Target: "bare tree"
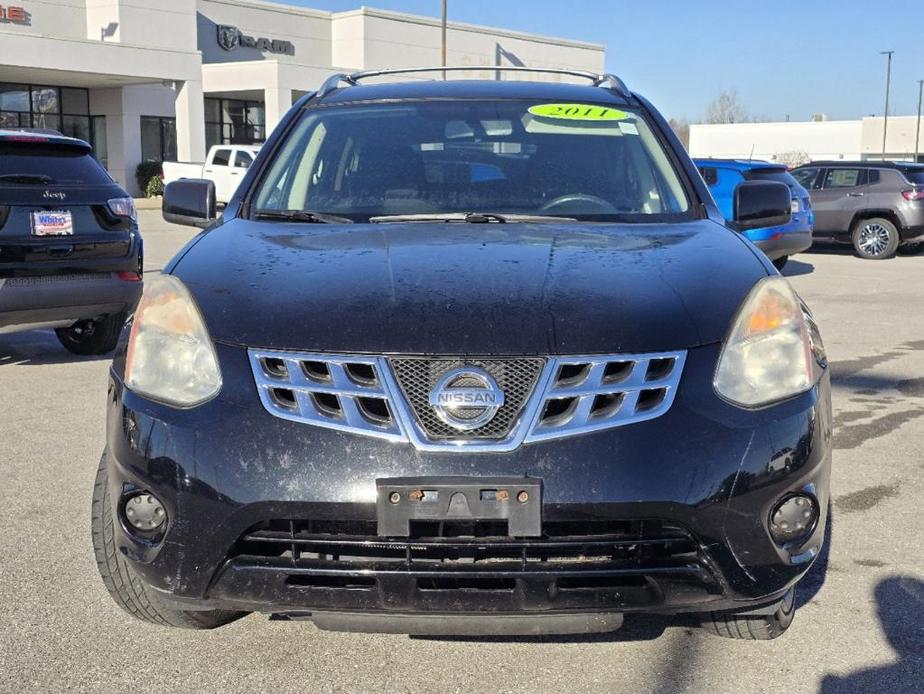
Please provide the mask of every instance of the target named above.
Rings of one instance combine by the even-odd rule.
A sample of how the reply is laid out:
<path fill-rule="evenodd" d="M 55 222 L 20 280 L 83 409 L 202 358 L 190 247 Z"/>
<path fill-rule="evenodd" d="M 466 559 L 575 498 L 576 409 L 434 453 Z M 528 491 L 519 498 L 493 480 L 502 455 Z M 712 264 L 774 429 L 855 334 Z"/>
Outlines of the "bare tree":
<path fill-rule="evenodd" d="M 684 147 L 689 150 L 690 124 L 686 119 L 680 118 L 680 119 L 671 117 L 668 122 L 670 126 L 680 140 Z"/>
<path fill-rule="evenodd" d="M 809 162 L 810 158 L 806 152 L 799 150 L 792 150 L 776 154 L 773 158 L 773 160 L 786 165 L 789 168 L 793 168 Z"/>
<path fill-rule="evenodd" d="M 712 124 L 725 124 L 745 122 L 749 121 L 748 115 L 744 107 L 739 103 L 736 90 L 723 90 L 707 107 L 705 117 L 705 122 Z"/>

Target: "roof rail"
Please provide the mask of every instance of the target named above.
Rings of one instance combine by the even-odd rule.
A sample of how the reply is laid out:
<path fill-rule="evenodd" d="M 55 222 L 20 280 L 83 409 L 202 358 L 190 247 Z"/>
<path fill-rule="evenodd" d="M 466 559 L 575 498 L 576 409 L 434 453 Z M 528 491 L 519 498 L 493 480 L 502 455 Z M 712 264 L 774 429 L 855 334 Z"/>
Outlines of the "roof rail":
<path fill-rule="evenodd" d="M 325 80 L 316 93 L 314 98 L 322 98 L 340 86 L 340 82 L 344 82 L 352 86 L 357 85 L 353 75 L 342 73 L 335 73 Z"/>
<path fill-rule="evenodd" d="M 324 82 L 316 94 L 316 98 L 322 98 L 338 87 L 342 82 L 355 87 L 360 80 L 375 77 L 401 74 L 442 72 L 481 71 L 557 74 L 588 79 L 593 86 L 614 90 L 621 96 L 628 99 L 632 94 L 621 79 L 609 73 L 599 74 L 589 71 L 518 66 L 435 66 L 434 67 L 400 68 L 360 71 L 349 74 L 343 73 L 334 74 Z"/>
<path fill-rule="evenodd" d="M 629 98 L 631 94 L 624 81 L 614 74 L 608 73 L 602 73 L 594 82 L 594 86 L 613 89 L 625 98 Z"/>

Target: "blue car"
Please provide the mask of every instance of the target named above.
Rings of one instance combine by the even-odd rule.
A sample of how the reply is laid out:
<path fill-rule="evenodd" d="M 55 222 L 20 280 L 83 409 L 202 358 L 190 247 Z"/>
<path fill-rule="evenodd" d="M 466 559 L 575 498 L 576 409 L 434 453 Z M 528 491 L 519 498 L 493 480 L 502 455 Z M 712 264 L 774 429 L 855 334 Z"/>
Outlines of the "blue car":
<path fill-rule="evenodd" d="M 808 249 L 812 244 L 814 217 L 809 194 L 788 171 L 785 166 L 757 160 L 709 159 L 693 159 L 724 217 L 728 220 L 734 219 L 733 203 L 735 190 L 740 183 L 753 180 L 781 182 L 788 186 L 792 196 L 791 221 L 785 225 L 743 231 L 744 235 L 766 254 L 779 270 L 783 267 L 790 256 Z"/>

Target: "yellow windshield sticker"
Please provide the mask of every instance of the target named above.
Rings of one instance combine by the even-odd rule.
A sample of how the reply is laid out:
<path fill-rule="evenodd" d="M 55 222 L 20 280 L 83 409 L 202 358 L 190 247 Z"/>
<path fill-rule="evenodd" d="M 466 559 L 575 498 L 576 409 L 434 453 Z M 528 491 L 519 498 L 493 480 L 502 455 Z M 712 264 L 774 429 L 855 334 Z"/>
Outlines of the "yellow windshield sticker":
<path fill-rule="evenodd" d="M 630 118 L 630 114 L 620 110 L 597 105 L 563 103 L 561 104 L 542 104 L 529 107 L 528 112 L 535 116 L 555 119 L 589 121 L 620 121 Z"/>

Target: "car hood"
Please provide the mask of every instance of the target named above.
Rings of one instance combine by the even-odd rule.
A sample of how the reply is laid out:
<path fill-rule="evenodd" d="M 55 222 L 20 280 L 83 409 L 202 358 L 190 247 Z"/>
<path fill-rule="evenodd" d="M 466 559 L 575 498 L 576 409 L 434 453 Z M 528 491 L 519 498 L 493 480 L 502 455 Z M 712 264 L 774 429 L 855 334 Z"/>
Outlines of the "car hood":
<path fill-rule="evenodd" d="M 677 224 L 394 224 L 318 225 L 232 220 L 204 234 L 171 269 L 191 289 L 214 339 L 254 347 L 333 352 L 490 355 L 638 352 L 677 349 L 721 341 L 745 293 L 767 272 L 752 248 L 733 232 L 709 220 Z"/>

